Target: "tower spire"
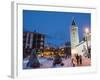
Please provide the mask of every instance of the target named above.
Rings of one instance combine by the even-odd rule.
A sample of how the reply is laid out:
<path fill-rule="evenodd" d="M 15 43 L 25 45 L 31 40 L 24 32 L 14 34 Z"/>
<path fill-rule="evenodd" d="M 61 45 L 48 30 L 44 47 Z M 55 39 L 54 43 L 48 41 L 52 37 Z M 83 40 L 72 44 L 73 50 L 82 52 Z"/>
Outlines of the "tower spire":
<path fill-rule="evenodd" d="M 75 26 L 76 24 L 73 18 L 72 25 Z"/>

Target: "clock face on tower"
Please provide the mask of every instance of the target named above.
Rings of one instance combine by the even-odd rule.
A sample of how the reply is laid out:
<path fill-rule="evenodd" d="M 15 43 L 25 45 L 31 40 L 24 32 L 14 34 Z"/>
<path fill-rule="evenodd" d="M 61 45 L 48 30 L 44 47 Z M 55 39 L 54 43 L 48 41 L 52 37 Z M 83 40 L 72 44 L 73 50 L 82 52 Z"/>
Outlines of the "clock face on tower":
<path fill-rule="evenodd" d="M 76 28 L 72 28 L 72 33 L 74 39 L 75 37 Z"/>
<path fill-rule="evenodd" d="M 74 27 L 73 26 L 72 31 L 76 31 L 76 27 Z"/>

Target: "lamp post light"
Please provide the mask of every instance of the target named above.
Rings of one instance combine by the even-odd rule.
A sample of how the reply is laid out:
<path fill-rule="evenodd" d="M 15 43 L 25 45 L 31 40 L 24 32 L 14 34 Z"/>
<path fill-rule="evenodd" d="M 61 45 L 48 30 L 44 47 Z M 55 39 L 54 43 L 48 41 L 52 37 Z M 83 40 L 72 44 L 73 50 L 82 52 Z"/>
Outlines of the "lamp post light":
<path fill-rule="evenodd" d="M 85 33 L 88 34 L 89 32 L 89 28 L 86 27 L 85 29 Z"/>
<path fill-rule="evenodd" d="M 84 31 L 85 33 L 85 38 L 87 50 L 87 55 L 89 59 L 89 55 L 88 46 L 88 38 L 89 32 L 89 28 L 86 27 Z"/>

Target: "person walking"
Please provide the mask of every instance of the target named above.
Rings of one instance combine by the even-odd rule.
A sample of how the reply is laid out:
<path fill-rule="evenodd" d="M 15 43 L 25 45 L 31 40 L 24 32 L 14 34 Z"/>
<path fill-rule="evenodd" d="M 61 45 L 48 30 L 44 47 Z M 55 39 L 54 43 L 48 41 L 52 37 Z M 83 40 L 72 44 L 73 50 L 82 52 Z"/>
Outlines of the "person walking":
<path fill-rule="evenodd" d="M 82 55 L 80 55 L 79 58 L 80 65 L 82 65 Z"/>
<path fill-rule="evenodd" d="M 79 64 L 79 55 L 77 53 L 76 57 L 77 63 L 77 67 Z"/>
<path fill-rule="evenodd" d="M 75 62 L 73 57 L 72 60 L 72 66 L 75 67 Z"/>

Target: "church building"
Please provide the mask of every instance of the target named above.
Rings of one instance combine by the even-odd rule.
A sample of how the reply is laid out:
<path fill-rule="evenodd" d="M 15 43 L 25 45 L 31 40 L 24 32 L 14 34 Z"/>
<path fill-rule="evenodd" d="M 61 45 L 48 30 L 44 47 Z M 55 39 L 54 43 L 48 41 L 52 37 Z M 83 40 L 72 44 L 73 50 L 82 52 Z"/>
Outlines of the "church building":
<path fill-rule="evenodd" d="M 91 46 L 91 34 L 88 29 L 84 31 L 86 32 L 83 33 L 84 37 L 83 35 L 83 40 L 80 41 L 79 38 L 78 26 L 76 25 L 75 20 L 73 20 L 71 26 L 70 33 L 71 31 L 70 35 L 71 41 L 71 52 L 72 56 L 76 54 L 78 54 L 84 56 L 90 57 L 91 53 L 90 54 Z"/>

